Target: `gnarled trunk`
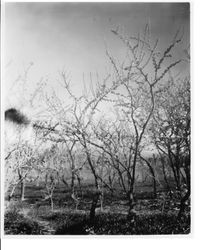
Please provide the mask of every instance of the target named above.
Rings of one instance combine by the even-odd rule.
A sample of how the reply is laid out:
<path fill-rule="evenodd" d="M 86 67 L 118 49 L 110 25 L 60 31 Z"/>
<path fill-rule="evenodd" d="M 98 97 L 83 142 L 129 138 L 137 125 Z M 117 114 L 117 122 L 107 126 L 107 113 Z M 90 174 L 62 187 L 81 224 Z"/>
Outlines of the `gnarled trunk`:
<path fill-rule="evenodd" d="M 94 224 L 95 220 L 95 214 L 98 203 L 99 200 L 101 195 L 101 191 L 97 189 L 94 194 L 93 201 L 92 199 L 92 204 L 90 210 L 90 220 L 91 224 Z"/>

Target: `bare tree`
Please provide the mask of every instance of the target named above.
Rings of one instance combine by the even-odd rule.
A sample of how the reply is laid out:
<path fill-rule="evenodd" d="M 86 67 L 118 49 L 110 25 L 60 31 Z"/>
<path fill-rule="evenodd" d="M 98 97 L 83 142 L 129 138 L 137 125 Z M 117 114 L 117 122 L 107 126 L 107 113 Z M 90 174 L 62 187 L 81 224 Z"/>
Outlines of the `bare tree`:
<path fill-rule="evenodd" d="M 140 148 L 143 144 L 146 137 L 146 131 L 155 109 L 155 100 L 156 92 L 160 83 L 171 69 L 177 66 L 181 61 L 181 59 L 166 63 L 166 61 L 172 57 L 172 49 L 182 40 L 177 38 L 179 33 L 177 33 L 173 41 L 162 54 L 157 51 L 158 40 L 156 41 L 152 47 L 150 40 L 149 26 L 146 26 L 143 36 L 138 35 L 137 37 L 126 38 L 120 34 L 118 30 L 112 31 L 125 45 L 128 51 L 128 55 L 124 62 L 119 66 L 112 57 L 107 53 L 113 66 L 117 81 L 121 83 L 125 90 L 125 92 L 116 93 L 118 96 L 118 102 L 117 104 L 120 110 L 119 119 L 123 119 L 130 125 L 129 128 L 131 132 L 133 140 L 131 144 L 130 149 L 133 153 L 130 159 L 130 165 L 128 165 L 129 173 L 129 213 L 133 210 L 135 202 L 134 201 L 134 190 L 136 175 L 136 169 L 137 163 L 140 157 L 139 154 L 141 150 Z"/>
<path fill-rule="evenodd" d="M 156 147 L 160 153 L 163 157 L 168 159 L 170 169 L 172 170 L 177 189 L 181 198 L 181 202 L 179 214 L 179 218 L 183 213 L 185 208 L 185 204 L 189 198 L 190 194 L 190 125 L 190 84 L 189 79 L 185 78 L 187 79 L 176 81 L 178 82 L 171 81 L 157 99 L 158 104 L 158 108 L 155 113 L 151 129 L 152 137 Z"/>
<path fill-rule="evenodd" d="M 5 185 L 7 185 L 7 187 L 6 191 L 10 190 L 9 196 L 9 200 L 12 198 L 17 187 L 20 183 L 21 187 L 20 196 L 21 200 L 24 200 L 25 188 L 25 183 L 28 178 L 29 180 L 29 175 L 34 166 L 33 167 L 33 162 L 35 157 L 35 153 L 33 151 L 31 147 L 29 147 L 27 143 L 19 143 L 15 149 L 12 152 L 9 157 L 7 157 L 5 164 L 5 174 L 6 172 L 5 181 Z"/>
<path fill-rule="evenodd" d="M 129 203 L 129 215 L 134 210 L 135 200 L 134 201 L 135 184 L 137 176 L 136 171 L 137 165 L 141 160 L 140 155 L 148 135 L 147 130 L 155 109 L 155 101 L 161 82 L 166 79 L 168 73 L 181 62 L 181 59 L 174 60 L 172 54 L 174 47 L 180 43 L 181 39 L 177 33 L 170 45 L 161 53 L 157 50 L 158 40 L 152 45 L 150 38 L 149 26 L 147 24 L 143 36 L 130 37 L 128 38 L 124 36 L 117 30 L 111 31 L 125 44 L 126 53 L 125 60 L 119 65 L 107 50 L 108 58 L 113 68 L 112 78 L 109 74 L 100 84 L 98 80 L 95 88 L 91 79 L 90 88 L 90 92 L 77 96 L 72 92 L 69 77 L 65 71 L 61 72 L 61 84 L 67 92 L 69 101 L 66 105 L 53 93 L 53 99 L 47 98 L 47 102 L 51 111 L 60 121 L 63 137 L 67 136 L 66 140 L 77 141 L 81 146 L 94 179 L 95 187 L 99 198 L 101 195 L 101 189 L 99 183 L 103 181 L 98 172 L 99 165 L 96 160 L 100 152 L 112 165 L 112 166 L 119 175 L 120 182 L 127 195 Z M 101 131 L 97 134 L 97 129 L 99 110 L 99 106 L 103 103 L 112 103 L 115 110 L 114 119 L 111 125 L 112 129 L 107 131 Z M 105 182 L 107 187 L 109 187 L 108 182 Z M 72 163 L 72 156 L 70 158 Z"/>

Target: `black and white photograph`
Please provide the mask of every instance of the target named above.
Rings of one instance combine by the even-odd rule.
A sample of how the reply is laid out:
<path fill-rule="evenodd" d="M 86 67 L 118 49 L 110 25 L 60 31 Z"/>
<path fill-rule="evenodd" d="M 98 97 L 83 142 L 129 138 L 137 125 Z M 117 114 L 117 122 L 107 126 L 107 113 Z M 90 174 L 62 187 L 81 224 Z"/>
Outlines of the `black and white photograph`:
<path fill-rule="evenodd" d="M 3 65 L 2 98 L 3 156 L 2 161 L 3 181 L 1 193 L 3 197 L 3 232 L 4 236 L 80 236 L 101 236 L 188 235 L 192 232 L 191 209 L 191 125 L 190 34 L 190 2 L 184 2 L 4 2 L 3 43 Z"/>

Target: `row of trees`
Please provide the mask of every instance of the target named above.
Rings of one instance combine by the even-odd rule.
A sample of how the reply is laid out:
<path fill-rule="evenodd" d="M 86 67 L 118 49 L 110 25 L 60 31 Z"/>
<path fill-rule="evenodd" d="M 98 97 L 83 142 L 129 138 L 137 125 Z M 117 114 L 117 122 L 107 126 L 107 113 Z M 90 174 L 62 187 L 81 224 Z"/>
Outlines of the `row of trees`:
<path fill-rule="evenodd" d="M 107 50 L 106 54 L 113 69 L 110 75 L 100 82 L 98 78 L 95 85 L 90 83 L 90 91 L 85 91 L 81 94 L 75 95 L 72 91 L 70 80 L 65 71 L 61 72 L 60 79 L 61 87 L 65 88 L 68 98 L 67 104 L 54 92 L 49 98 L 46 94 L 43 99 L 48 111 L 51 122 L 42 122 L 34 124 L 36 135 L 43 145 L 47 145 L 47 150 L 41 153 L 42 146 L 32 147 L 32 153 L 25 152 L 20 158 L 24 162 L 19 162 L 18 154 L 23 150 L 22 146 L 17 150 L 9 151 L 9 155 L 6 160 L 6 170 L 10 165 L 15 176 L 19 177 L 13 186 L 23 183 L 25 179 L 33 178 L 35 172 L 37 177 L 44 177 L 49 196 L 51 198 L 58 179 L 71 188 L 71 197 L 77 201 L 75 189 L 76 183 L 81 187 L 81 172 L 86 168 L 90 170 L 95 188 L 95 192 L 91 214 L 94 214 L 96 204 L 103 196 L 104 187 L 114 194 L 116 186 L 121 188 L 125 194 L 128 201 L 128 215 L 133 214 L 136 201 L 135 195 L 138 170 L 141 166 L 147 170 L 153 182 L 153 192 L 155 197 L 157 192 L 157 162 L 161 161 L 161 166 L 167 188 L 171 190 L 174 187 L 170 185 L 167 173 L 171 171 L 181 202 L 179 217 L 183 214 L 186 202 L 190 195 L 190 82 L 188 76 L 181 79 L 176 79 L 171 75 L 184 60 L 174 58 L 174 49 L 182 42 L 177 33 L 172 42 L 161 54 L 158 50 L 158 40 L 152 45 L 150 41 L 149 27 L 146 26 L 143 36 L 126 38 L 117 31 L 112 31 L 122 42 L 125 46 L 126 52 L 125 60 L 120 65 Z M 103 108 L 108 110 L 109 116 L 102 115 Z M 155 156 L 146 155 L 147 150 L 153 152 Z M 65 174 L 67 170 L 69 166 L 69 174 Z M 14 159 L 18 159 L 15 166 Z"/>

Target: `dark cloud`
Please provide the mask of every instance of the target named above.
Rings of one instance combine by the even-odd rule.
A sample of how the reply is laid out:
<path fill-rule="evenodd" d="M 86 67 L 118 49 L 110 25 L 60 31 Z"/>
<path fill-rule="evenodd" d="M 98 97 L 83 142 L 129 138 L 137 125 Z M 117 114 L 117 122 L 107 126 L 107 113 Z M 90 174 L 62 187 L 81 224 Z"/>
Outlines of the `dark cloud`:
<path fill-rule="evenodd" d="M 5 111 L 5 120 L 15 123 L 15 124 L 27 126 L 30 122 L 27 117 L 18 110 L 14 108 L 11 108 Z"/>

